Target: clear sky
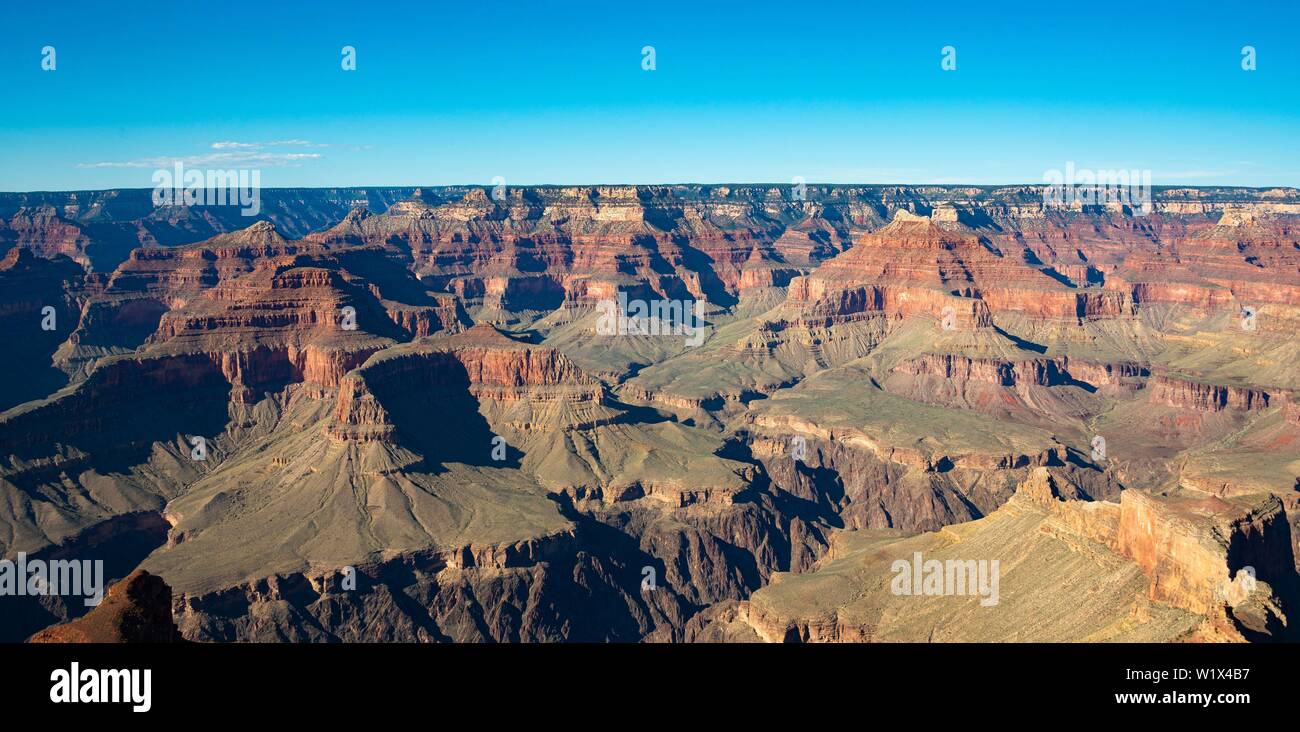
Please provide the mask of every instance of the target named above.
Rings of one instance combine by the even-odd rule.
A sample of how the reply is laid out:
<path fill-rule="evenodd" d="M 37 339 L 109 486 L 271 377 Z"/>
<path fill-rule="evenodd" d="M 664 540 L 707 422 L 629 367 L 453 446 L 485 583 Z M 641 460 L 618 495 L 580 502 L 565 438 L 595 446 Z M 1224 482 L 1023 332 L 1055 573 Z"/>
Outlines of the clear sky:
<path fill-rule="evenodd" d="M 1300 185 L 1300 2 L 1286 1 L 1129 3 L 1000 2 L 622 1 L 292 2 L 17 2 L 0 5 L 0 191 L 152 187 L 152 172 L 178 158 L 198 167 L 259 168 L 264 186 L 489 184 L 496 175 L 513 185 L 549 183 L 768 182 L 986 183 L 1041 182 L 1046 169 L 1150 169 L 1155 184 Z M 356 47 L 356 71 L 341 70 L 341 48 Z M 1255 47 L 1257 71 L 1242 71 L 1242 48 Z M 956 49 L 956 71 L 940 68 L 945 45 Z M 654 46 L 656 70 L 642 70 L 642 47 Z M 44 46 L 55 47 L 55 71 L 41 70 Z"/>

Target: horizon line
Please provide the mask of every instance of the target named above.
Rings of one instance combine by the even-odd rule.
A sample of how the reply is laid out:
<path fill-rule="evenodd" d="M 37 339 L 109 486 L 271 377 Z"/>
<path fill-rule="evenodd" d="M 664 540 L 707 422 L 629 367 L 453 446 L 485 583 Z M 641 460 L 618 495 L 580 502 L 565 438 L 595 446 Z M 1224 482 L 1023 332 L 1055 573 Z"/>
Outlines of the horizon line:
<path fill-rule="evenodd" d="M 724 182 L 622 183 L 603 182 L 541 183 L 500 184 L 507 188 L 539 189 L 544 188 L 604 187 L 612 188 L 627 187 L 641 188 L 708 187 L 728 186 L 737 187 L 794 187 L 799 183 L 747 182 Z M 978 188 L 985 189 L 1008 188 L 1045 188 L 1053 185 L 1045 182 L 1025 183 L 908 183 L 904 182 L 850 183 L 836 183 L 803 181 L 804 187 L 848 188 L 852 187 L 873 188 L 901 187 L 906 188 Z M 457 183 L 453 184 L 414 184 L 400 185 L 378 184 L 343 185 L 263 186 L 255 187 L 261 191 L 300 190 L 398 189 L 494 189 L 498 184 L 486 183 Z M 1150 184 L 1151 191 L 1165 191 L 1177 189 L 1205 189 L 1261 191 L 1282 189 L 1300 193 L 1300 185 L 1280 185 Z M 127 191 L 154 191 L 158 186 L 148 187 L 118 187 L 63 189 L 3 190 L 0 195 L 46 194 L 51 193 L 97 193 Z M 1106 187 L 1106 184 L 1083 185 L 1076 184 L 1072 187 Z M 216 190 L 204 187 L 198 190 Z"/>

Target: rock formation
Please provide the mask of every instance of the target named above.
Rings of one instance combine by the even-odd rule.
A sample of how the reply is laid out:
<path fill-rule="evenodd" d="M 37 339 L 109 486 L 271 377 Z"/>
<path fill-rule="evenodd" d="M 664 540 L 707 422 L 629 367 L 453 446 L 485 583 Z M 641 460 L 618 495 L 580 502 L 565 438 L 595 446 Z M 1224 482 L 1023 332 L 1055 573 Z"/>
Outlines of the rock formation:
<path fill-rule="evenodd" d="M 1279 590 L 1293 601 L 1295 573 L 1279 499 L 1263 493 L 1228 504 L 1198 495 L 1151 496 L 1138 491 L 1125 491 L 1120 503 L 1062 500 L 1063 484 L 1045 468 L 1038 468 L 1019 486 L 1014 498 L 985 518 L 926 534 L 909 535 L 891 531 L 857 532 L 841 535 L 818 565 L 801 574 L 778 577 L 747 600 L 717 604 L 692 618 L 687 634 L 688 640 L 792 642 L 925 641 L 985 642 L 1282 640 L 1292 638 Z M 982 594 L 962 585 L 935 583 L 934 592 L 900 592 L 899 572 L 913 573 L 909 558 L 922 557 L 946 574 L 978 562 L 993 563 L 996 582 L 981 583 Z"/>
<path fill-rule="evenodd" d="M 172 617 L 172 591 L 162 579 L 142 570 L 137 570 L 111 587 L 99 605 L 84 616 L 71 622 L 42 630 L 28 640 L 32 643 L 170 643 L 185 642 Z"/>

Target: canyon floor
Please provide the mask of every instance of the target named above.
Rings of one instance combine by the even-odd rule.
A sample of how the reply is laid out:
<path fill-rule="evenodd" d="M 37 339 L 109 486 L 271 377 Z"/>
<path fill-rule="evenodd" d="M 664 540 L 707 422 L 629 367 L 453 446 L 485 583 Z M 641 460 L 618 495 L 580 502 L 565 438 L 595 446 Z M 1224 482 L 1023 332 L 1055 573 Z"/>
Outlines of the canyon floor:
<path fill-rule="evenodd" d="M 1117 204 L 1045 206 L 1042 187 L 910 186 L 676 186 L 266 190 L 258 221 L 231 207 L 153 207 L 148 191 L 0 194 L 0 322 L 6 345 L 0 382 L 0 556 L 101 559 L 119 584 L 89 616 L 79 597 L 0 597 L 0 640 L 105 638 L 127 618 L 171 616 L 173 623 L 135 636 L 206 641 L 1036 642 L 1295 640 L 1300 580 L 1300 192 L 1293 189 L 1157 188 L 1148 213 Z"/>

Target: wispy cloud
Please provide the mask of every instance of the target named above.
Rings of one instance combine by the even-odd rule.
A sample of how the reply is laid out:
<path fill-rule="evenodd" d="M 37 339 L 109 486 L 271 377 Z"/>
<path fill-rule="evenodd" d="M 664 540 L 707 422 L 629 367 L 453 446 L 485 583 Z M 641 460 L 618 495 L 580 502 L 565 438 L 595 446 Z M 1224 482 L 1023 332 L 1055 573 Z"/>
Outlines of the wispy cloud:
<path fill-rule="evenodd" d="M 101 169 L 108 168 L 161 168 L 172 167 L 178 162 L 191 167 L 215 166 L 236 167 L 301 167 L 304 162 L 322 158 L 323 154 L 316 152 L 290 152 L 267 149 L 289 147 L 325 148 L 330 145 L 295 139 L 266 142 L 250 142 L 220 141 L 211 143 L 210 148 L 219 152 L 174 156 L 164 155 L 143 157 L 128 160 L 85 162 L 77 164 L 77 168 Z"/>
<path fill-rule="evenodd" d="M 265 148 L 284 147 L 297 147 L 320 148 L 330 147 L 329 145 L 300 139 L 260 142 L 217 141 L 211 144 L 211 149 L 224 150 L 260 150 Z"/>

